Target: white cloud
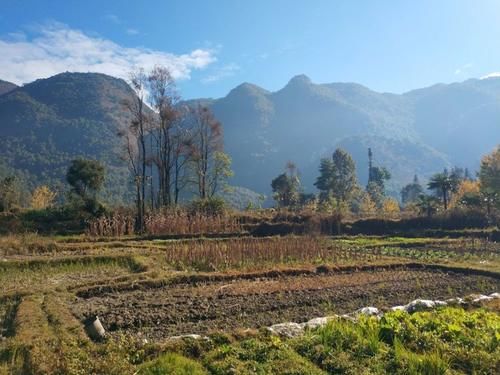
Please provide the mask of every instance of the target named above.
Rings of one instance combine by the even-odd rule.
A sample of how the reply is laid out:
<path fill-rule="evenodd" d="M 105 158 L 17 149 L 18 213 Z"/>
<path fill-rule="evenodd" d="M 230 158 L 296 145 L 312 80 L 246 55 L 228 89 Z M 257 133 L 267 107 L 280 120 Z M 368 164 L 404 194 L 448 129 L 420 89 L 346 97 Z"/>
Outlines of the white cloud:
<path fill-rule="evenodd" d="M 0 39 L 0 78 L 18 84 L 30 82 L 38 78 L 45 78 L 64 71 L 79 72 L 98 72 L 121 78 L 128 78 L 130 72 L 136 68 L 141 67 L 147 70 L 158 64 L 165 66 L 170 69 L 174 79 L 189 79 L 192 70 L 204 68 L 217 60 L 213 50 L 205 49 L 196 49 L 188 53 L 179 55 L 140 47 L 132 48 L 121 46 L 113 41 L 98 37 L 91 36 L 60 23 L 52 23 L 38 28 L 34 32 L 22 39 L 18 33 Z"/>
<path fill-rule="evenodd" d="M 117 15 L 113 14 L 108 14 L 104 16 L 104 20 L 105 19 L 112 22 L 113 23 L 117 24 L 121 24 L 121 20 Z"/>
<path fill-rule="evenodd" d="M 231 63 L 226 65 L 225 65 L 217 69 L 211 74 L 205 77 L 201 80 L 201 82 L 206 84 L 215 82 L 219 81 L 224 78 L 230 77 L 236 74 L 236 72 L 240 70 L 240 66 L 235 63 Z"/>
<path fill-rule="evenodd" d="M 473 66 L 473 64 L 471 63 L 467 63 L 460 67 L 455 70 L 455 75 L 459 75 L 467 73 Z"/>
<path fill-rule="evenodd" d="M 496 78 L 500 78 L 500 72 L 493 72 L 491 73 L 490 73 L 481 77 L 480 79 Z"/>
<path fill-rule="evenodd" d="M 140 33 L 137 29 L 133 28 L 128 28 L 126 31 L 127 34 L 130 35 L 138 35 Z"/>

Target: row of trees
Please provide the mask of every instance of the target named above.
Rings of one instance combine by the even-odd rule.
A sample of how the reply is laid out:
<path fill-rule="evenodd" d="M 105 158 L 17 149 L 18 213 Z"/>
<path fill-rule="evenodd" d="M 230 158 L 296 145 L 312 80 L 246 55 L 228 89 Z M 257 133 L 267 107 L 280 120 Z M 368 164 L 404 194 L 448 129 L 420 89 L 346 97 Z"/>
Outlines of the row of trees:
<path fill-rule="evenodd" d="M 288 163 L 285 172 L 274 179 L 271 184 L 275 199 L 280 207 L 299 207 L 316 199 L 319 209 L 326 209 L 339 215 L 348 211 L 365 214 L 373 214 L 378 211 L 387 214 L 392 214 L 400 211 L 401 206 L 411 212 L 417 210 L 421 213 L 431 215 L 439 210 L 439 204 L 445 211 L 451 207 L 463 206 L 472 207 L 485 207 L 489 216 L 493 208 L 500 208 L 500 145 L 493 152 L 482 159 L 480 170 L 477 179 L 472 178 L 466 169 L 454 168 L 450 171 L 445 170 L 432 176 L 429 180 L 426 188 L 432 193 L 427 195 L 416 175 L 413 181 L 401 190 L 401 205 L 393 198 L 386 196 L 386 182 L 392 177 L 385 167 L 373 166 L 371 159 L 371 149 L 369 153 L 370 160 L 368 182 L 364 190 L 360 186 L 356 176 L 356 166 L 350 154 L 340 149 L 335 150 L 331 158 L 325 158 L 321 160 L 319 168 L 319 175 L 314 184 L 319 191 L 318 197 L 301 192 L 300 179 L 296 168 L 292 163 Z"/>
<path fill-rule="evenodd" d="M 467 169 L 454 168 L 449 172 L 446 168 L 443 172 L 434 174 L 429 180 L 427 188 L 435 194 L 426 194 L 419 182 L 416 175 L 414 181 L 403 188 L 401 192 L 402 203 L 407 207 L 416 206 L 421 212 L 430 216 L 441 208 L 445 211 L 451 208 L 459 207 L 478 208 L 485 208 L 488 215 L 491 215 L 492 210 L 500 207 L 500 145 L 492 153 L 485 156 L 482 159 L 479 171 L 476 178 L 470 175 Z"/>
<path fill-rule="evenodd" d="M 199 104 L 194 106 L 181 105 L 180 98 L 177 92 L 175 82 L 167 68 L 157 65 L 150 73 L 140 70 L 132 74 L 130 81 L 136 95 L 130 100 L 124 101 L 124 105 L 131 117 L 131 121 L 119 134 L 124 140 L 125 157 L 128 161 L 134 180 L 136 189 L 137 229 L 143 231 L 145 211 L 148 205 L 151 210 L 176 206 L 185 191 L 193 192 L 202 200 L 213 198 L 225 185 L 228 178 L 232 175 L 230 157 L 223 152 L 223 130 L 222 125 L 208 108 Z"/>
<path fill-rule="evenodd" d="M 334 212 L 340 216 L 348 212 L 372 214 L 379 210 L 383 210 L 390 213 L 400 209 L 395 199 L 386 197 L 385 184 L 392 177 L 385 167 L 373 166 L 370 162 L 369 173 L 369 179 L 365 189 L 361 188 L 357 178 L 355 162 L 350 154 L 341 149 L 336 149 L 331 158 L 321 158 L 319 169 L 319 175 L 314 184 L 319 191 L 317 198 L 314 194 L 306 194 L 301 191 L 300 180 L 296 167 L 290 161 L 287 165 L 285 172 L 273 180 L 271 184 L 275 199 L 280 207 L 297 207 L 312 202 L 316 202 L 319 209 Z"/>

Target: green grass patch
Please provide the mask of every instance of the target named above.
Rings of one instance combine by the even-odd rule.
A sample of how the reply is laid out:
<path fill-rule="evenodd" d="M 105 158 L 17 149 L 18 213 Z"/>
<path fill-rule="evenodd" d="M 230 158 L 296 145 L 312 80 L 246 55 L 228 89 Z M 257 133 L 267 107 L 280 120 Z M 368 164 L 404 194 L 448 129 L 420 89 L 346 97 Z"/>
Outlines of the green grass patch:
<path fill-rule="evenodd" d="M 50 259 L 41 259 L 22 261 L 9 261 L 0 263 L 0 283 L 3 287 L 1 292 L 5 294 L 27 291 L 31 292 L 54 288 L 59 286 L 65 288 L 77 283 L 88 280 L 93 280 L 106 277 L 123 275 L 132 272 L 140 272 L 145 270 L 144 264 L 138 262 L 135 258 L 122 256 L 112 257 L 100 256 L 102 257 L 85 257 Z"/>
<path fill-rule="evenodd" d="M 362 318 L 358 323 L 344 320 L 334 320 L 324 327 L 311 331 L 303 337 L 293 340 L 292 344 L 299 353 L 330 373 L 363 373 L 368 369 L 369 373 L 382 374 L 388 373 L 403 374 L 444 374 L 451 370 L 457 373 L 494 373 L 500 364 L 500 351 L 499 347 L 500 331 L 500 315 L 482 310 L 468 311 L 458 308 L 447 308 L 436 311 L 418 313 L 411 315 L 401 311 L 388 313 L 379 321 L 375 318 Z"/>
<path fill-rule="evenodd" d="M 160 375 L 164 374 L 179 375 L 204 375 L 208 374 L 201 364 L 191 359 L 175 353 L 166 353 L 155 360 L 148 362 L 141 366 L 138 374 L 145 375 Z"/>

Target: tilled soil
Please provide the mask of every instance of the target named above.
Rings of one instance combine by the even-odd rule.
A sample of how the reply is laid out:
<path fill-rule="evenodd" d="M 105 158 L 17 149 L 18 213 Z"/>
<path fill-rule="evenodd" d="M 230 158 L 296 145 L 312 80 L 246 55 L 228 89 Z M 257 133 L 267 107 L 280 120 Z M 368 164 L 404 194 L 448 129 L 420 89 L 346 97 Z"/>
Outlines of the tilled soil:
<path fill-rule="evenodd" d="M 424 269 L 402 269 L 391 270 L 371 270 L 355 272 L 271 277 L 267 278 L 241 279 L 196 283 L 181 283 L 142 290 L 127 290 L 100 294 L 86 298 L 76 298 L 72 306 L 74 314 L 83 320 L 87 316 L 97 314 L 108 331 L 122 331 L 155 340 L 182 334 L 203 334 L 217 330 L 229 331 L 238 328 L 257 328 L 287 321 L 303 322 L 312 318 L 335 313 L 339 314 L 348 313 L 365 306 L 383 308 L 406 303 L 416 298 L 443 299 L 475 293 L 490 293 L 500 290 L 500 282 L 498 278 L 449 271 Z"/>

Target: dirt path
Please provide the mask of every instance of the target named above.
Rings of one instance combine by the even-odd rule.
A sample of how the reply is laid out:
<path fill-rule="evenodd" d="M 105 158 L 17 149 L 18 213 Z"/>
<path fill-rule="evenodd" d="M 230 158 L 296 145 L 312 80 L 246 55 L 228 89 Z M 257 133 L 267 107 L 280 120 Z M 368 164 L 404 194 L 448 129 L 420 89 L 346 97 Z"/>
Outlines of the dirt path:
<path fill-rule="evenodd" d="M 72 306 L 73 312 L 81 319 L 90 314 L 97 314 L 109 331 L 124 331 L 134 334 L 140 334 L 152 339 L 161 339 L 169 336 L 194 333 L 202 334 L 215 330 L 229 330 L 240 327 L 256 328 L 286 321 L 305 321 L 311 318 L 336 313 L 347 313 L 364 306 L 372 305 L 383 308 L 406 303 L 416 298 L 442 299 L 474 293 L 490 293 L 500 290 L 500 280 L 490 277 L 435 270 L 398 269 L 366 271 L 320 275 L 285 276 L 281 277 L 168 285 L 149 289 L 106 293 L 86 298 L 76 298 Z"/>

